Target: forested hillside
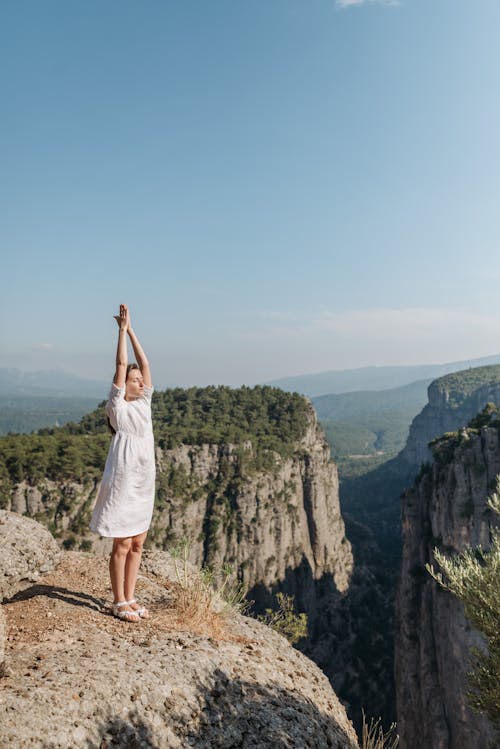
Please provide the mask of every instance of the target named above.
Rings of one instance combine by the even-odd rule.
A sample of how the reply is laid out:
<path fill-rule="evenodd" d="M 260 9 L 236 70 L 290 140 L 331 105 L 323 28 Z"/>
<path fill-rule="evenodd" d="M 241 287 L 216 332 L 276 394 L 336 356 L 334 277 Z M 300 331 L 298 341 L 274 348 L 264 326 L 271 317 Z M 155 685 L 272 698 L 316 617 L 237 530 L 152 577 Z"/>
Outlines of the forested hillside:
<path fill-rule="evenodd" d="M 427 390 L 430 380 L 425 379 L 402 387 L 379 391 L 374 390 L 325 395 L 312 399 L 330 445 L 333 459 L 337 462 L 341 476 L 351 476 L 364 473 L 395 456 L 405 445 L 411 421 L 427 403 Z"/>
<path fill-rule="evenodd" d="M 220 387 L 173 389 L 154 394 L 152 410 L 156 445 L 161 448 L 169 449 L 182 443 L 191 445 L 212 444 L 253 444 L 252 459 L 255 469 L 272 464 L 272 451 L 284 457 L 292 453 L 295 445 L 307 428 L 307 414 L 310 407 L 302 396 L 266 386 L 236 388 Z M 99 476 L 103 468 L 110 439 L 103 404 L 80 420 L 60 427 L 41 429 L 35 434 L 17 434 L 0 437 L 0 506 L 13 485 L 23 480 L 33 485 L 41 478 L 57 479 L 88 480 Z"/>

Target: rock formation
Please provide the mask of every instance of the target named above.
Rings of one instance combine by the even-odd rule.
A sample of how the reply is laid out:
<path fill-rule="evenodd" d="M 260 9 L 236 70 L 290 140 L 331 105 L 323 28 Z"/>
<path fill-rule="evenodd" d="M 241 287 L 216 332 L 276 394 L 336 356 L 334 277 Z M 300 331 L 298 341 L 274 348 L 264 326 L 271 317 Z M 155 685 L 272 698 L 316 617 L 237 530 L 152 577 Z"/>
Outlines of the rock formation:
<path fill-rule="evenodd" d="M 18 591 L 37 581 L 42 573 L 50 571 L 56 565 L 61 553 L 60 549 L 51 534 L 39 523 L 29 518 L 24 518 L 16 514 L 0 510 L 0 599 L 4 599 L 12 596 Z"/>
<path fill-rule="evenodd" d="M 30 519 L 22 518 L 15 514 L 0 510 L 0 600 L 11 597 L 18 591 L 37 581 L 42 573 L 52 570 L 59 560 L 61 553 L 57 543 L 48 531 L 38 523 Z M 0 606 L 0 675 L 4 673 L 6 629 L 5 613 Z"/>
<path fill-rule="evenodd" d="M 481 638 L 465 619 L 461 605 L 450 593 L 443 591 L 425 570 L 425 564 L 433 561 L 433 548 L 437 547 L 448 555 L 462 551 L 468 546 L 489 546 L 493 518 L 485 503 L 500 470 L 500 439 L 498 428 L 485 427 L 480 429 L 466 429 L 435 444 L 435 461 L 419 475 L 413 488 L 402 497 L 403 558 L 397 602 L 396 675 L 398 726 L 403 749 L 420 749 L 425 746 L 434 749 L 486 749 L 492 736 L 491 727 L 486 719 L 469 708 L 466 698 L 467 686 L 466 674 L 470 669 L 469 648 L 482 646 Z"/>
<path fill-rule="evenodd" d="M 133 625 L 106 615 L 104 602 L 109 586 L 106 559 L 79 552 L 64 552 L 57 568 L 39 577 L 2 603 L 8 622 L 7 660 L 0 681 L 0 741 L 5 747 L 37 746 L 55 749 L 104 749 L 111 746 L 164 749 L 227 747 L 289 749 L 357 749 L 355 734 L 326 677 L 314 664 L 290 646 L 280 635 L 254 620 L 235 614 L 211 631 L 209 626 L 194 629 L 175 618 L 176 585 L 167 552 L 146 552 L 136 592 L 154 616 Z M 14 520 L 25 525 L 26 546 L 16 545 L 16 552 L 25 556 L 30 570 L 39 569 L 29 535 L 34 524 L 22 517 Z"/>
<path fill-rule="evenodd" d="M 417 470 L 421 464 L 432 461 L 432 453 L 427 444 L 435 438 L 464 426 L 490 402 L 495 403 L 500 402 L 500 366 L 487 366 L 464 371 L 442 377 L 432 382 L 428 389 L 428 403 L 413 421 L 410 427 L 407 443 L 400 456 Z"/>

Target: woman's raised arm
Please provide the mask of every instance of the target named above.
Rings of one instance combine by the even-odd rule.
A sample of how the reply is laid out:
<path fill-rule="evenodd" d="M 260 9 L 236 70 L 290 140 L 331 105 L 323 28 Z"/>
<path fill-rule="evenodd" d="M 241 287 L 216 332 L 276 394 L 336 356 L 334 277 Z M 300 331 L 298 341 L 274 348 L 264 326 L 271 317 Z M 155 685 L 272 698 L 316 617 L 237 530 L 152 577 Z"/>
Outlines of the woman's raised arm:
<path fill-rule="evenodd" d="M 130 322 L 130 318 L 128 318 L 128 323 L 127 330 L 137 362 L 143 376 L 144 384 L 148 387 L 152 387 L 152 380 L 149 362 L 136 335 L 131 326 Z"/>
<path fill-rule="evenodd" d="M 114 316 L 119 328 L 119 333 L 116 356 L 116 366 L 114 379 L 113 381 L 116 386 L 120 388 L 125 386 L 128 361 L 127 346 L 127 334 L 129 326 L 129 315 L 127 306 L 121 303 L 119 315 Z"/>

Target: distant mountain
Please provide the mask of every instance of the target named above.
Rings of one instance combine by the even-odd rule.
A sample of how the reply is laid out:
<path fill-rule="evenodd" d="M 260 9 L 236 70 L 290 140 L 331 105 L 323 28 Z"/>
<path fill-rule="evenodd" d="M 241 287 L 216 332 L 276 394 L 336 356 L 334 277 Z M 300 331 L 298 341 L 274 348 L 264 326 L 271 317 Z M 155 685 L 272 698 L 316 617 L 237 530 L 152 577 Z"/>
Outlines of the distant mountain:
<path fill-rule="evenodd" d="M 355 369 L 332 371 L 314 374 L 294 376 L 268 381 L 264 383 L 281 388 L 288 391 L 295 391 L 311 397 L 329 394 L 349 393 L 354 391 L 381 390 L 396 388 L 421 380 L 432 380 L 450 373 L 475 367 L 496 364 L 500 364 L 500 354 L 488 357 L 463 361 L 432 365 L 367 367 Z"/>
<path fill-rule="evenodd" d="M 384 390 L 369 390 L 317 396 L 312 398 L 313 403 L 320 419 L 329 419 L 350 422 L 370 415 L 404 410 L 417 414 L 427 402 L 427 389 L 433 378 L 426 378 L 401 387 Z"/>
<path fill-rule="evenodd" d="M 0 396 L 12 397 L 17 396 L 29 397 L 31 396 L 38 397 L 42 396 L 90 398 L 105 399 L 109 390 L 109 382 L 87 379 L 60 370 L 23 371 L 13 368 L 0 367 Z"/>
<path fill-rule="evenodd" d="M 349 456 L 373 456 L 378 453 L 382 453 L 389 457 L 396 454 L 404 447 L 411 421 L 422 409 L 427 402 L 427 389 L 432 380 L 425 379 L 398 388 L 376 391 L 360 391 L 349 393 L 325 395 L 311 398 L 325 432 L 334 458 L 342 475 L 347 467 L 359 469 L 361 465 L 358 460 L 352 467 L 349 463 Z"/>

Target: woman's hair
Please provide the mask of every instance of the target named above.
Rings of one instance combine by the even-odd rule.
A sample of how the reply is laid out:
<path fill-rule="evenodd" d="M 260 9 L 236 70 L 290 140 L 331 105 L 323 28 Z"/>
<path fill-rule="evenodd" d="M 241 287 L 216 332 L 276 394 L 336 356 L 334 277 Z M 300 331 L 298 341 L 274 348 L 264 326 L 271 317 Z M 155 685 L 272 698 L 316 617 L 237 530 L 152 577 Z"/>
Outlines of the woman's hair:
<path fill-rule="evenodd" d="M 126 371 L 126 376 L 125 381 L 127 381 L 129 374 L 132 370 L 140 370 L 140 368 L 137 363 L 133 362 L 135 363 L 128 364 Z"/>
<path fill-rule="evenodd" d="M 140 370 L 140 368 L 137 363 L 131 363 L 127 365 L 125 382 L 127 381 L 129 374 L 132 370 Z M 113 435 L 116 434 L 116 430 L 112 427 L 110 420 L 108 416 L 106 416 L 108 428 Z"/>

